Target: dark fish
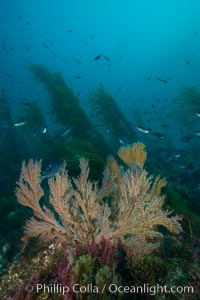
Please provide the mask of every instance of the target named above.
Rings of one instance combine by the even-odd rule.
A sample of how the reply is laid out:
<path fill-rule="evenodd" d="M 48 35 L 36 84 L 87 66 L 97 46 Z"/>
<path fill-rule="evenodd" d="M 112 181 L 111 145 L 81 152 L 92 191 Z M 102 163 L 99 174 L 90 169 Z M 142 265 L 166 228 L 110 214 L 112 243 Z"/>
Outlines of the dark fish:
<path fill-rule="evenodd" d="M 28 21 L 26 22 L 29 27 L 31 27 L 31 23 Z"/>
<path fill-rule="evenodd" d="M 76 59 L 78 58 L 72 57 L 75 62 L 79 64 L 81 64 L 80 60 Z"/>
<path fill-rule="evenodd" d="M 46 44 L 44 43 L 42 44 L 45 48 L 49 48 L 50 47 Z"/>
<path fill-rule="evenodd" d="M 46 179 L 48 179 L 52 177 L 58 172 L 60 171 L 60 170 L 63 166 L 63 161 L 60 161 L 56 162 L 49 166 L 42 174 L 42 179 L 48 178 Z"/>
<path fill-rule="evenodd" d="M 26 44 L 25 45 L 25 49 L 28 50 L 31 48 Z"/>
<path fill-rule="evenodd" d="M 168 118 L 172 117 L 174 115 L 171 113 L 169 113 L 165 116 Z"/>
<path fill-rule="evenodd" d="M 30 107 L 30 103 L 29 102 L 25 100 L 25 101 L 22 102 L 22 105 L 26 107 Z"/>
<path fill-rule="evenodd" d="M 2 93 L 6 92 L 5 91 L 4 87 L 3 89 L 2 87 Z"/>
<path fill-rule="evenodd" d="M 94 58 L 95 61 L 100 59 L 102 56 L 103 55 L 98 55 L 95 57 Z"/>
<path fill-rule="evenodd" d="M 159 132 L 151 132 L 151 134 L 160 139 L 161 139 L 161 140 L 165 138 L 165 135 L 163 133 Z"/>
<path fill-rule="evenodd" d="M 94 36 L 92 35 L 90 35 L 91 39 L 95 40 Z"/>
<path fill-rule="evenodd" d="M 105 60 L 110 61 L 110 58 L 106 57 L 108 56 L 103 55 L 102 56 Z"/>
<path fill-rule="evenodd" d="M 192 135 L 185 135 L 187 136 L 183 136 L 180 140 L 182 142 L 186 142 L 190 141 L 193 137 Z"/>
<path fill-rule="evenodd" d="M 99 55 L 98 55 L 95 57 L 94 58 L 95 61 L 99 60 L 102 56 L 105 60 L 110 61 L 110 59 L 106 56 L 101 54 Z"/>
<path fill-rule="evenodd" d="M 78 75 L 74 77 L 77 79 L 81 79 L 83 77 L 79 75 Z"/>
<path fill-rule="evenodd" d="M 151 77 L 147 77 L 146 80 L 151 80 L 153 78 Z"/>
<path fill-rule="evenodd" d="M 167 79 L 163 79 L 159 77 L 155 77 L 155 79 L 156 79 L 163 83 L 167 83 L 169 81 Z"/>
<path fill-rule="evenodd" d="M 6 46 L 5 41 L 1 40 L 3 41 L 1 41 L 3 49 L 6 53 Z"/>
<path fill-rule="evenodd" d="M 186 64 L 189 66 L 191 66 L 191 63 L 187 60 L 185 60 Z"/>
<path fill-rule="evenodd" d="M 5 75 L 9 78 L 13 79 L 12 75 L 8 74 L 10 73 L 5 73 Z"/>

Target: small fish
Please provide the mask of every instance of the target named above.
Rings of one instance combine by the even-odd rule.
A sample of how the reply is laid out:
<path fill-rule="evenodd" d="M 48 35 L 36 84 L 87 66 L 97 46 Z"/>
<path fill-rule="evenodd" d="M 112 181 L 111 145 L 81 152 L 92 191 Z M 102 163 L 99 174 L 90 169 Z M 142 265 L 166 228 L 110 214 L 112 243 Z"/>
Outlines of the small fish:
<path fill-rule="evenodd" d="M 173 117 L 173 114 L 171 113 L 169 113 L 165 116 L 168 118 Z"/>
<path fill-rule="evenodd" d="M 127 141 L 120 139 L 119 138 L 119 143 L 124 146 L 126 146 L 130 143 L 127 139 Z"/>
<path fill-rule="evenodd" d="M 165 137 L 166 136 L 162 133 L 158 132 L 152 132 L 151 134 L 155 136 L 160 139 L 164 139 Z"/>
<path fill-rule="evenodd" d="M 186 64 L 189 66 L 191 66 L 191 63 L 187 60 L 185 60 Z"/>
<path fill-rule="evenodd" d="M 5 89 L 3 87 L 2 90 L 1 90 L 3 94 L 5 91 Z"/>
<path fill-rule="evenodd" d="M 78 64 L 81 64 L 81 61 L 74 57 L 71 58 Z"/>
<path fill-rule="evenodd" d="M 163 79 L 159 77 L 155 77 L 155 79 L 156 79 L 163 83 L 167 83 L 169 81 L 167 79 Z"/>
<path fill-rule="evenodd" d="M 94 36 L 92 35 L 90 35 L 90 38 L 94 40 L 95 40 Z"/>
<path fill-rule="evenodd" d="M 146 80 L 151 80 L 153 78 L 151 77 L 147 77 Z"/>
<path fill-rule="evenodd" d="M 105 60 L 110 61 L 110 58 L 106 57 L 108 56 L 103 55 L 102 56 Z"/>
<path fill-rule="evenodd" d="M 22 105 L 26 107 L 30 107 L 30 103 L 29 102 L 25 100 L 25 101 L 22 102 Z"/>
<path fill-rule="evenodd" d="M 63 137 L 70 133 L 73 128 L 72 126 L 71 128 L 70 128 L 66 130 L 61 134 L 59 135 L 62 137 Z"/>
<path fill-rule="evenodd" d="M 102 56 L 103 55 L 98 55 L 95 57 L 94 58 L 95 61 L 100 59 Z"/>
<path fill-rule="evenodd" d="M 31 23 L 28 21 L 26 22 L 29 27 L 31 27 Z"/>
<path fill-rule="evenodd" d="M 74 77 L 77 79 L 81 79 L 83 77 L 79 75 L 78 75 Z"/>
<path fill-rule="evenodd" d="M 194 131 L 194 133 L 196 136 L 200 136 L 200 131 Z"/>
<path fill-rule="evenodd" d="M 5 73 L 5 75 L 9 78 L 13 79 L 13 76 L 8 73 Z"/>
<path fill-rule="evenodd" d="M 42 176 L 42 180 L 46 178 L 48 179 L 52 177 L 57 173 L 58 173 L 63 166 L 63 161 L 60 161 L 56 162 L 51 165 L 43 172 L 41 178 Z"/>
<path fill-rule="evenodd" d="M 3 40 L 1 41 L 4 52 L 6 52 L 7 51 L 5 41 Z"/>
<path fill-rule="evenodd" d="M 42 44 L 45 48 L 49 48 L 50 47 L 46 44 L 44 43 Z"/>
<path fill-rule="evenodd" d="M 25 125 L 27 123 L 24 121 L 22 122 L 18 122 L 14 123 L 15 128 L 16 127 L 19 127 Z"/>
<path fill-rule="evenodd" d="M 183 136 L 180 140 L 182 142 L 186 142 L 190 141 L 193 137 L 192 135 L 185 135 L 187 136 Z"/>
<path fill-rule="evenodd" d="M 26 50 L 30 50 L 30 48 L 26 43 L 24 46 Z"/>
<path fill-rule="evenodd" d="M 135 127 L 139 132 L 147 134 L 150 132 L 148 129 L 139 127 Z"/>
<path fill-rule="evenodd" d="M 43 129 L 42 127 L 40 131 L 43 135 L 44 134 L 47 132 L 47 128 L 45 127 Z"/>
<path fill-rule="evenodd" d="M 106 56 L 102 54 L 101 54 L 99 55 L 98 55 L 95 57 L 94 58 L 95 61 L 99 60 L 102 56 L 105 60 L 110 61 L 110 59 Z"/>

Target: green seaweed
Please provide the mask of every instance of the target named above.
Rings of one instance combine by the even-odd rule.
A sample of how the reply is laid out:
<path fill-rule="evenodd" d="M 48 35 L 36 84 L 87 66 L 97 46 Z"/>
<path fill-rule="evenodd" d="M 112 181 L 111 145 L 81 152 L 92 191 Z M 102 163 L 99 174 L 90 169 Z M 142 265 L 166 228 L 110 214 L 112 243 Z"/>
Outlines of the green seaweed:
<path fill-rule="evenodd" d="M 175 110 L 179 118 L 181 119 L 181 118 L 185 120 L 185 116 L 191 115 L 195 115 L 195 113 L 200 113 L 200 93 L 195 86 L 188 86 L 182 89 L 182 90 L 175 98 L 174 104 L 176 109 Z"/>
<path fill-rule="evenodd" d="M 21 119 L 23 119 L 30 128 L 39 129 L 43 128 L 41 127 L 46 127 L 46 124 L 43 116 L 39 107 L 39 106 L 38 102 L 34 101 L 30 101 L 32 102 L 29 102 L 29 107 L 23 113 L 21 117 Z"/>
<path fill-rule="evenodd" d="M 192 223 L 198 220 L 198 219 L 197 215 L 193 212 L 189 205 L 188 201 L 179 193 L 173 185 L 169 185 L 168 188 L 168 194 L 166 200 L 167 205 L 169 205 L 173 210 L 176 213 L 183 216 L 184 217 L 182 218 L 188 222 L 189 230 L 190 235 L 192 235 Z"/>
<path fill-rule="evenodd" d="M 114 138 L 118 140 L 120 139 L 124 140 L 128 140 L 129 142 L 137 139 L 137 136 L 130 123 L 120 109 L 116 102 L 114 98 L 102 88 L 99 88 L 90 94 L 88 101 L 92 108 L 94 114 L 95 114 L 96 118 L 101 124 L 102 126 L 106 126 L 107 129 Z"/>
<path fill-rule="evenodd" d="M 17 167 L 19 167 L 21 163 L 22 155 L 20 151 L 20 138 L 19 140 L 13 124 L 9 105 L 7 97 L 0 97 L 0 142 L 0 184 L 1 182 L 0 196 L 4 196 L 11 193 L 15 179 L 18 174 L 16 174 Z"/>
<path fill-rule="evenodd" d="M 91 141 L 96 152 L 103 157 L 105 157 L 109 151 L 109 148 L 105 141 L 100 133 L 96 131 L 80 104 L 78 99 L 75 95 L 71 88 L 66 84 L 60 73 L 54 73 L 49 71 L 46 67 L 36 64 L 29 64 L 28 68 L 32 73 L 36 81 L 43 84 L 46 88 L 49 94 L 51 100 L 50 104 L 51 110 L 51 114 L 53 115 L 55 123 L 61 125 L 66 130 L 70 129 L 72 137 L 76 139 L 87 140 Z"/>
<path fill-rule="evenodd" d="M 91 170 L 91 176 L 95 178 L 99 178 L 100 171 L 102 171 L 104 166 L 104 160 L 97 154 L 96 153 L 94 148 L 93 147 L 91 142 L 85 140 L 75 139 L 74 139 L 67 141 L 61 139 L 57 139 L 54 144 L 49 147 L 51 147 L 51 151 L 55 157 L 56 158 L 61 160 L 65 160 L 70 168 L 71 173 L 75 173 L 79 171 L 79 159 L 82 157 L 89 159 L 90 166 Z"/>
<path fill-rule="evenodd" d="M 51 112 L 54 116 L 56 123 L 57 123 L 65 127 L 73 127 L 73 134 L 78 138 L 88 138 L 88 134 L 91 128 L 91 124 L 85 113 L 81 107 L 79 103 L 78 99 L 74 94 L 72 90 L 67 85 L 62 77 L 60 73 L 51 73 L 46 67 L 39 65 L 35 64 L 31 64 L 27 67 L 32 73 L 37 81 L 43 84 L 47 89 L 49 93 L 51 100 Z"/>

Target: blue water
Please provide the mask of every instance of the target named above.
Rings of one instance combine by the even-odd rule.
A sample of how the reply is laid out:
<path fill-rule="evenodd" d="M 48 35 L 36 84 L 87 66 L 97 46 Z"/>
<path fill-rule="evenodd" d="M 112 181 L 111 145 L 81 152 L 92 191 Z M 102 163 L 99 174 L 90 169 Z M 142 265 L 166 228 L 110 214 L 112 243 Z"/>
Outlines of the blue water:
<path fill-rule="evenodd" d="M 133 1 L 129 0 L 123 1 L 76 1 L 53 1 L 49 0 L 37 1 L 10 1 L 2 0 L 0 12 L 0 33 L 1 45 L 0 49 L 1 81 L 1 87 L 5 88 L 6 94 L 12 102 L 13 107 L 17 107 L 24 97 L 35 99 L 46 97 L 40 97 L 40 89 L 30 80 L 31 76 L 25 66 L 29 62 L 45 65 L 51 70 L 61 72 L 64 78 L 76 92 L 80 92 L 80 98 L 83 102 L 88 94 L 102 82 L 107 91 L 114 95 L 122 108 L 129 118 L 133 119 L 133 109 L 139 106 L 145 106 L 140 101 L 141 97 L 148 96 L 145 100 L 147 105 L 164 94 L 169 100 L 166 106 L 170 107 L 172 98 L 186 85 L 193 85 L 199 88 L 199 54 L 200 40 L 199 1 L 195 0 L 189 1 L 185 0 L 167 1 Z M 149 81 L 145 78 L 156 76 L 163 78 L 171 78 L 168 83 L 164 84 L 154 79 Z M 103 54 L 110 58 L 110 64 L 102 59 L 96 63 L 93 58 L 99 54 Z M 79 81 L 74 77 L 79 75 L 83 77 Z M 13 78 L 8 78 L 4 73 L 9 73 Z M 186 60 L 190 62 L 191 66 L 187 65 Z"/>

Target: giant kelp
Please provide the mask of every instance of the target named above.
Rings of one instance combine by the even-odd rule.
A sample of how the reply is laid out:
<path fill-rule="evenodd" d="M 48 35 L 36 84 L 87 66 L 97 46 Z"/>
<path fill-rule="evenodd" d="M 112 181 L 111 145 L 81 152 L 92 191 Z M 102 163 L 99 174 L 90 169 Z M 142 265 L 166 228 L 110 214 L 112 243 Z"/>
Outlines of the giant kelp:
<path fill-rule="evenodd" d="M 192 86 L 187 86 L 181 90 L 179 94 L 175 97 L 174 102 L 174 111 L 177 117 L 177 118 L 180 122 L 184 122 L 184 124 L 189 124 L 191 120 L 191 117 L 196 117 L 196 114 L 199 114 L 200 110 L 200 93 L 196 87 Z"/>
<path fill-rule="evenodd" d="M 25 123 L 23 130 L 19 130 L 18 133 L 26 146 L 29 154 L 30 155 L 35 158 L 41 157 L 45 157 L 46 161 L 52 156 L 51 149 L 51 145 L 55 142 L 49 130 L 41 108 L 38 101 L 29 101 L 28 108 L 24 108 L 20 114 L 20 120 L 23 120 Z"/>
<path fill-rule="evenodd" d="M 88 101 L 92 108 L 94 114 L 98 123 L 105 127 L 109 134 L 114 140 L 118 142 L 117 145 L 119 145 L 119 138 L 123 141 L 127 141 L 131 142 L 137 138 L 136 134 L 132 127 L 130 123 L 126 118 L 122 111 L 121 111 L 114 98 L 107 92 L 106 92 L 104 88 L 99 88 L 90 94 Z"/>
<path fill-rule="evenodd" d="M 44 85 L 48 91 L 51 100 L 50 105 L 51 109 L 51 113 L 54 117 L 55 123 L 61 125 L 65 130 L 69 129 L 71 134 L 74 139 L 90 140 L 91 141 L 96 152 L 101 156 L 105 156 L 106 150 L 108 150 L 108 146 L 100 133 L 96 131 L 79 102 L 78 97 L 76 97 L 73 91 L 65 82 L 60 73 L 54 73 L 49 71 L 46 67 L 36 64 L 29 64 L 28 68 L 32 73 L 35 79 L 36 80 Z"/>
<path fill-rule="evenodd" d="M 50 148 L 52 153 L 55 158 L 56 159 L 65 160 L 70 168 L 71 173 L 77 173 L 78 171 L 79 165 L 79 161 L 80 157 L 84 157 L 88 159 L 89 159 L 91 169 L 92 177 L 99 178 L 99 170 L 103 170 L 104 164 L 104 160 L 96 153 L 94 148 L 91 142 L 86 140 L 76 139 L 67 140 L 67 141 L 60 139 L 55 139 L 54 143 L 50 145 Z"/>
<path fill-rule="evenodd" d="M 198 218 L 198 217 L 194 211 L 192 211 L 192 208 L 186 199 L 182 196 L 180 192 L 177 191 L 176 187 L 171 184 L 168 188 L 168 195 L 166 200 L 166 204 L 167 204 L 177 213 L 183 216 L 183 219 L 188 222 L 188 229 L 191 236 L 192 236 L 193 233 L 192 226 L 193 223 L 197 222 Z"/>
<path fill-rule="evenodd" d="M 50 72 L 46 67 L 39 65 L 35 64 L 31 64 L 27 67 L 32 73 L 37 81 L 41 83 L 45 86 L 49 93 L 51 100 L 51 113 L 54 115 L 56 123 L 57 123 L 65 127 L 72 127 L 73 135 L 78 138 L 88 138 L 89 133 L 91 129 L 91 124 L 85 113 L 81 107 L 79 103 L 78 99 L 73 92 L 68 86 L 65 82 L 60 73 L 56 73 Z"/>
<path fill-rule="evenodd" d="M 12 178 L 13 176 L 15 181 L 17 167 L 19 167 L 19 162 L 23 157 L 23 151 L 21 152 L 20 144 L 21 140 L 18 138 L 17 133 L 13 124 L 10 107 L 8 101 L 7 97 L 0 97 L 0 155 L 0 170 L 1 174 L 0 177 L 1 187 L 0 194 L 5 196 L 7 191 L 11 192 L 10 188 L 10 184 L 14 184 L 14 180 L 12 183 Z"/>

